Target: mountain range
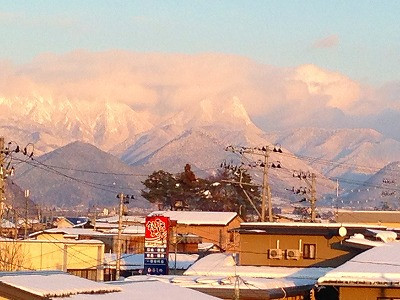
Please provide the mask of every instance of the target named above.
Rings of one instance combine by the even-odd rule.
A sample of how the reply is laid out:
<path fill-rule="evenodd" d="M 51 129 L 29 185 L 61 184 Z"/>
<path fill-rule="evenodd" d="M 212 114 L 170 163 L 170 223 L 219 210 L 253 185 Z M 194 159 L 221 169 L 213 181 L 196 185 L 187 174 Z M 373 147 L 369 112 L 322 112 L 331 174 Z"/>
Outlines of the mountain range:
<path fill-rule="evenodd" d="M 161 169 L 171 172 L 181 172 L 185 163 L 190 163 L 197 176 L 206 176 L 214 173 L 222 162 L 250 165 L 261 158 L 256 156 L 243 157 L 238 154 L 225 151 L 227 145 L 257 147 L 268 146 L 281 148 L 282 153 L 271 152 L 270 162 L 281 162 L 282 169 L 270 169 L 269 176 L 273 196 L 290 200 L 297 199 L 289 190 L 306 184 L 293 177 L 294 171 L 309 171 L 317 174 L 317 191 L 319 196 L 335 193 L 335 177 L 341 177 L 360 185 L 371 176 L 391 162 L 400 160 L 400 142 L 386 137 L 373 129 L 343 129 L 301 128 L 277 132 L 265 132 L 254 124 L 237 96 L 216 101 L 207 99 L 162 119 L 152 119 L 124 104 L 110 101 L 102 102 L 69 100 L 55 101 L 38 97 L 27 99 L 0 99 L 0 108 L 3 112 L 0 117 L 0 133 L 8 140 L 16 141 L 20 144 L 33 143 L 35 147 L 34 161 L 18 167 L 15 182 L 23 188 L 29 188 L 32 192 L 32 199 L 40 203 L 60 206 L 95 205 L 112 205 L 115 201 L 115 196 L 119 191 L 138 195 L 141 187 L 140 181 L 153 171 Z M 250 168 L 256 181 L 261 183 L 262 173 L 260 169 Z M 137 196 L 136 206 L 147 206 L 146 201 Z M 143 176 L 129 176 L 120 174 L 134 174 Z"/>

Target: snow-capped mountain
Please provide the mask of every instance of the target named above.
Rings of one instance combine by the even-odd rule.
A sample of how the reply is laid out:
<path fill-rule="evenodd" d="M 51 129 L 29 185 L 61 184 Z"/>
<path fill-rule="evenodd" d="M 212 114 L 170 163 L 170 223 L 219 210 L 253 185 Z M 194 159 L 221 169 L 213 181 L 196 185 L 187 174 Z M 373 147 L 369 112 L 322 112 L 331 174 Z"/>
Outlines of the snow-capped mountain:
<path fill-rule="evenodd" d="M 0 98 L 0 109 L 2 113 L 0 117 L 0 127 L 3 135 L 12 137 L 22 143 L 31 142 L 35 144 L 35 155 L 42 154 L 74 141 L 79 140 L 91 143 L 103 150 L 107 151 L 126 141 L 133 140 L 136 135 L 150 129 L 153 125 L 125 104 L 113 102 L 97 102 L 78 100 L 69 100 L 57 101 L 47 98 L 36 97 L 28 99 L 21 99 L 17 98 L 11 99 Z"/>
<path fill-rule="evenodd" d="M 380 133 L 372 129 L 332 129 L 310 128 L 298 128 L 300 129 L 270 134 L 267 135 L 271 141 L 284 145 L 292 152 L 308 161 L 317 169 L 327 176 L 331 177 L 338 176 L 346 176 L 346 178 L 351 178 L 366 179 L 392 161 L 400 160 L 400 142 L 386 137 Z"/>
<path fill-rule="evenodd" d="M 16 99 L 0 99 L 0 107 L 3 112 L 0 117 L 1 135 L 12 138 L 20 143 L 31 142 L 35 143 L 35 156 L 51 151 L 71 142 L 82 141 L 90 143 L 103 150 L 119 155 L 123 162 L 130 165 L 142 174 L 149 174 L 155 170 L 162 169 L 172 172 L 180 172 L 186 163 L 190 163 L 198 176 L 206 176 L 213 173 L 223 161 L 248 164 L 261 158 L 249 156 L 244 157 L 225 151 L 227 145 L 257 147 L 269 145 L 282 145 L 283 153 L 271 152 L 270 163 L 280 161 L 283 169 L 270 169 L 269 177 L 273 195 L 293 199 L 289 189 L 306 185 L 293 176 L 293 171 L 309 171 L 317 174 L 317 191 L 320 196 L 327 193 L 335 194 L 335 184 L 326 177 L 346 175 L 346 178 L 366 179 L 389 162 L 400 160 L 400 143 L 370 129 L 341 129 L 299 128 L 298 130 L 274 133 L 265 133 L 254 124 L 238 98 L 233 97 L 228 99 L 218 100 L 206 99 L 179 112 L 154 125 L 125 104 L 109 102 L 96 103 L 88 101 L 54 101 L 50 99 L 38 98 L 28 100 Z M 65 164 L 80 166 L 73 154 L 65 157 Z M 257 168 L 251 171 L 256 181 L 261 182 L 262 174 Z M 49 191 L 41 194 L 45 198 L 48 194 L 64 200 Z M 133 180 L 135 187 L 140 190 L 140 180 Z M 90 155 L 84 162 L 90 170 Z M 55 181 L 48 187 L 59 190 Z M 63 186 L 68 186 L 68 180 L 64 180 Z M 29 185 L 28 178 L 22 186 Z M 75 147 L 87 147 L 77 143 Z"/>
<path fill-rule="evenodd" d="M 382 209 L 386 204 L 386 209 L 400 209 L 400 183 L 398 179 L 400 172 L 400 161 L 396 161 L 387 165 L 372 176 L 364 183 L 355 186 L 350 190 L 346 190 L 338 206 L 346 206 L 371 209 L 375 208 Z"/>
<path fill-rule="evenodd" d="M 40 204 L 69 208 L 81 205 L 85 208 L 95 205 L 110 206 L 117 206 L 116 195 L 121 192 L 135 195 L 136 199 L 130 204 L 141 207 L 146 206 L 148 202 L 140 198 L 140 188 L 138 184 L 143 177 L 135 176 L 136 170 L 125 164 L 116 157 L 90 144 L 81 142 L 74 142 L 45 154 L 25 164 L 18 165 L 16 171 L 15 182 L 24 189 L 31 189 L 31 199 Z"/>
<path fill-rule="evenodd" d="M 206 176 L 217 171 L 219 165 L 224 161 L 248 165 L 263 158 L 261 157 L 247 155 L 242 157 L 237 154 L 226 152 L 225 149 L 228 145 L 254 147 L 260 147 L 273 145 L 265 136 L 264 132 L 254 125 L 237 97 L 221 105 L 212 104 L 209 100 L 201 102 L 199 106 L 193 108 L 189 111 L 181 112 L 139 137 L 135 143 L 125 151 L 121 158 L 127 163 L 137 166 L 141 166 L 149 170 L 165 169 L 174 172 L 180 172 L 186 163 L 190 163 L 195 171 L 201 175 Z M 271 185 L 275 185 L 271 194 L 286 197 L 291 197 L 287 190 L 294 186 L 304 185 L 305 183 L 298 182 L 298 178 L 293 178 L 293 171 L 298 170 L 316 172 L 319 180 L 318 189 L 320 194 L 331 192 L 334 188 L 334 184 L 317 171 L 291 153 L 283 147 L 283 153 L 270 152 L 270 162 L 280 162 L 283 167 L 282 169 L 271 169 L 270 174 Z M 257 171 L 255 167 L 252 171 L 255 181 L 260 182 L 262 175 L 261 168 Z"/>
<path fill-rule="evenodd" d="M 188 108 L 172 116 L 150 130 L 138 136 L 136 142 L 129 147 L 122 155 L 122 160 L 129 164 L 138 165 L 145 164 L 150 157 L 155 155 L 158 150 L 182 136 L 186 136 L 189 132 L 195 128 L 205 128 L 205 132 L 220 131 L 226 134 L 230 132 L 245 131 L 251 135 L 263 135 L 262 131 L 253 124 L 244 107 L 237 97 L 223 101 L 213 102 L 207 99 L 202 101 L 193 107 Z M 227 145 L 223 139 L 216 142 L 223 148 Z M 194 143 L 192 147 L 198 147 Z M 238 140 L 236 143 L 243 142 Z"/>

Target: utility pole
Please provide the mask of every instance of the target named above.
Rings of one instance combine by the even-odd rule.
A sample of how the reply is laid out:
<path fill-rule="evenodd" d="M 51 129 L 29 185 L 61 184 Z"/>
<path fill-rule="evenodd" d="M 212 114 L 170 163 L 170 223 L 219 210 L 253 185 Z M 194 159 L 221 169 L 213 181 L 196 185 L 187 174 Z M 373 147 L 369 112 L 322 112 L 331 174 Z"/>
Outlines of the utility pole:
<path fill-rule="evenodd" d="M 301 193 L 303 194 L 307 194 L 307 191 L 311 194 L 309 198 L 310 203 L 311 215 L 311 222 L 315 222 L 316 216 L 316 200 L 317 202 L 316 195 L 316 174 L 314 173 L 304 172 L 300 171 L 299 173 L 293 174 L 293 176 L 305 181 L 305 182 L 308 186 L 308 191 L 306 189 L 301 187 L 301 188 L 296 190 L 295 191 L 294 186 L 292 191 L 297 194 Z M 311 177 L 311 183 L 309 180 Z M 304 201 L 307 199 L 305 197 Z"/>
<path fill-rule="evenodd" d="M 2 232 L 3 214 L 3 208 L 4 180 L 4 173 L 3 169 L 4 161 L 4 137 L 0 137 L 0 237 L 2 236 Z"/>
<path fill-rule="evenodd" d="M 30 193 L 29 189 L 27 189 L 24 191 L 25 201 L 25 222 L 24 235 L 24 239 L 27 239 L 28 233 L 27 235 L 28 227 L 28 198 Z"/>
<path fill-rule="evenodd" d="M 224 150 L 229 151 L 234 153 L 238 153 L 242 155 L 245 154 L 249 154 L 263 157 L 263 160 L 257 161 L 259 162 L 254 164 L 263 167 L 263 176 L 262 193 L 261 216 L 261 221 L 265 223 L 266 217 L 266 204 L 268 201 L 268 221 L 273 223 L 272 206 L 271 193 L 269 184 L 268 179 L 269 159 L 270 155 L 270 151 L 282 153 L 281 147 L 278 148 L 274 147 L 272 151 L 269 146 L 265 146 L 261 148 L 255 147 L 256 148 L 243 147 L 239 147 L 229 146 Z M 271 165 L 274 167 L 281 168 L 280 164 L 279 162 L 279 166 Z"/>
<path fill-rule="evenodd" d="M 262 193 L 262 208 L 261 215 L 262 213 L 261 219 L 263 223 L 265 220 L 265 215 L 266 199 L 268 196 L 268 219 L 271 223 L 273 221 L 272 217 L 271 200 L 269 191 L 268 176 L 268 166 L 269 152 L 269 148 L 267 145 L 266 150 L 264 156 L 263 178 Z"/>
<path fill-rule="evenodd" d="M 246 197 L 260 218 L 262 217 L 258 209 L 255 205 L 245 189 L 244 189 L 243 185 L 244 183 L 242 181 L 243 177 L 243 173 L 241 169 L 240 170 L 240 180 L 239 185 L 241 188 Z M 260 186 L 258 185 L 251 185 L 254 186 Z"/>
<path fill-rule="evenodd" d="M 123 205 L 124 194 L 123 193 L 119 193 L 118 195 L 119 201 L 119 211 L 118 228 L 117 247 L 116 273 L 116 280 L 119 280 L 120 278 L 120 274 L 121 254 L 121 249 L 122 225 Z"/>
<path fill-rule="evenodd" d="M 134 199 L 134 195 L 124 195 L 123 193 L 119 193 L 116 198 L 119 198 L 119 214 L 118 212 L 119 217 L 118 222 L 118 231 L 117 250 L 116 271 L 116 280 L 120 280 L 120 270 L 122 251 L 122 217 L 124 214 L 124 204 L 129 204 L 129 199 Z"/>
<path fill-rule="evenodd" d="M 96 205 L 93 205 L 94 212 L 92 212 L 92 214 L 93 222 L 92 222 L 94 227 L 94 231 L 96 231 L 96 225 L 97 213 L 97 209 Z"/>
<path fill-rule="evenodd" d="M 312 173 L 311 178 L 311 222 L 315 222 L 316 214 L 316 177 L 315 173 Z"/>
<path fill-rule="evenodd" d="M 17 221 L 17 212 L 15 207 L 13 207 L 14 218 L 14 222 L 16 225 L 15 224 L 16 229 L 15 227 L 14 239 L 17 240 L 18 236 L 18 232 Z"/>
<path fill-rule="evenodd" d="M 4 207 L 5 193 L 5 187 L 4 180 L 6 176 L 6 170 L 4 166 L 5 157 L 4 138 L 5 137 L 0 137 L 0 237 L 2 236 L 3 230 L 2 226 L 3 224 L 3 216 L 4 210 L 3 212 Z"/>

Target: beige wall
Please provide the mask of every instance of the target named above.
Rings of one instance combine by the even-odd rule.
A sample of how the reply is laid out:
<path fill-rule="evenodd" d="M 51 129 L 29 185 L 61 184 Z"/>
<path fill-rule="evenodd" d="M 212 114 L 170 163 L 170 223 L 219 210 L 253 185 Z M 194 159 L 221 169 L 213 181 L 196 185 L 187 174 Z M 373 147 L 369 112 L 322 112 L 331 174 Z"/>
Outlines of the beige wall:
<path fill-rule="evenodd" d="M 400 298 L 400 288 L 372 287 L 339 287 L 339 300 L 378 300 L 378 297 L 396 298 Z"/>
<path fill-rule="evenodd" d="M 51 241 L 31 240 L 27 241 L 21 241 L 0 241 L 0 268 L 3 270 L 13 271 L 14 270 L 62 270 L 64 271 L 81 269 L 92 270 L 96 273 L 96 280 L 103 280 L 103 275 L 102 264 L 104 260 L 104 244 L 100 242 L 90 243 L 84 243 L 64 241 L 55 240 Z"/>
<path fill-rule="evenodd" d="M 289 266 L 302 267 L 315 265 L 320 266 L 337 266 L 355 255 L 343 250 L 334 249 L 331 247 L 335 244 L 340 244 L 340 238 L 336 236 L 329 238 L 324 236 L 302 235 L 288 235 L 258 234 L 241 234 L 240 239 L 240 265 L 247 265 Z M 299 260 L 286 259 L 285 254 L 285 249 L 299 249 L 302 253 L 304 244 L 316 244 L 316 259 L 303 259 L 301 256 Z M 283 259 L 270 259 L 268 256 L 268 250 L 278 248 L 283 250 Z"/>

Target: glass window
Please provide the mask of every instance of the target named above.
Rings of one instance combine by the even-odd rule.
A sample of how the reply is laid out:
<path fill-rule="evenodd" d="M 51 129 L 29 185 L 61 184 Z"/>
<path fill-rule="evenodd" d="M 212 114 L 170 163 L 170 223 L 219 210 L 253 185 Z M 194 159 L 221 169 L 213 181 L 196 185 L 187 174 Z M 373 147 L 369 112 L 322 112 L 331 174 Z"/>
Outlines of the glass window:
<path fill-rule="evenodd" d="M 304 244 L 303 249 L 303 258 L 306 259 L 316 259 L 316 244 Z"/>

